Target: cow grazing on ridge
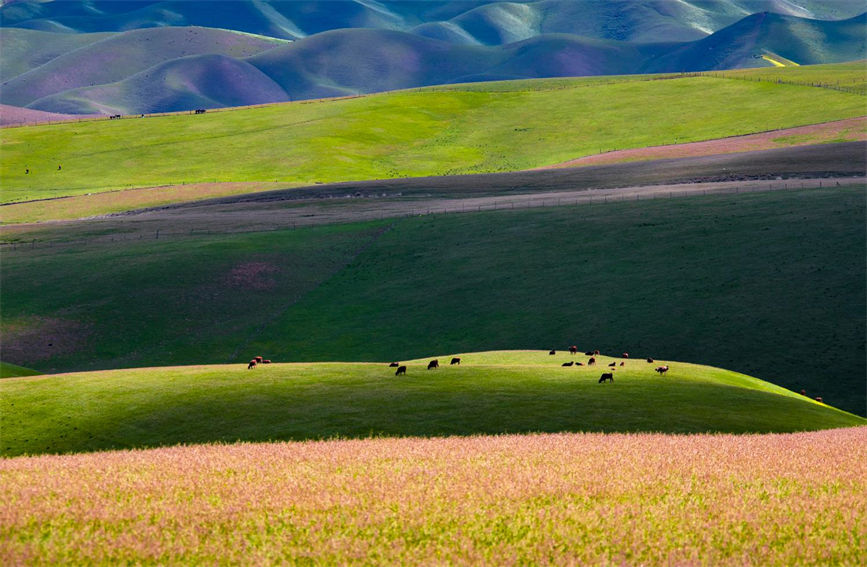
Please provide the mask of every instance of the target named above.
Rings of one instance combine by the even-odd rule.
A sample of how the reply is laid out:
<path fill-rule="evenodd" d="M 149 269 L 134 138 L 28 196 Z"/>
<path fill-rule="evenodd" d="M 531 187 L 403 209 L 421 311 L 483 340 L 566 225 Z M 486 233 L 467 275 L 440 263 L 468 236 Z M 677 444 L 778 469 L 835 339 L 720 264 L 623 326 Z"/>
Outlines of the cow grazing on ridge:
<path fill-rule="evenodd" d="M 453 357 L 450 362 L 450 365 L 460 365 L 461 363 L 461 358 L 459 357 Z"/>
<path fill-rule="evenodd" d="M 250 369 L 254 369 L 257 365 L 258 363 L 256 359 L 254 357 L 248 364 L 248 370 Z"/>
<path fill-rule="evenodd" d="M 661 366 L 655 368 L 655 371 L 659 373 L 660 375 L 664 375 L 669 369 L 670 368 L 667 365 Z"/>
<path fill-rule="evenodd" d="M 610 372 L 608 373 L 603 373 L 600 378 L 598 382 L 598 383 L 602 383 L 606 381 L 610 381 L 613 382 L 614 378 L 613 379 L 614 374 Z"/>
<path fill-rule="evenodd" d="M 428 370 L 438 368 L 439 364 L 437 359 L 430 361 L 427 367 Z"/>
<path fill-rule="evenodd" d="M 823 403 L 823 398 L 821 397 L 817 397 L 814 399 L 818 402 Z"/>
<path fill-rule="evenodd" d="M 400 366 L 398 362 L 393 362 L 389 364 L 389 367 L 396 367 Z"/>
<path fill-rule="evenodd" d="M 395 373 L 395 376 L 402 375 L 400 374 L 406 375 L 406 373 L 407 367 L 403 365 L 398 367 Z"/>
<path fill-rule="evenodd" d="M 258 364 L 262 364 L 264 360 L 262 356 L 256 356 L 254 358 Z"/>

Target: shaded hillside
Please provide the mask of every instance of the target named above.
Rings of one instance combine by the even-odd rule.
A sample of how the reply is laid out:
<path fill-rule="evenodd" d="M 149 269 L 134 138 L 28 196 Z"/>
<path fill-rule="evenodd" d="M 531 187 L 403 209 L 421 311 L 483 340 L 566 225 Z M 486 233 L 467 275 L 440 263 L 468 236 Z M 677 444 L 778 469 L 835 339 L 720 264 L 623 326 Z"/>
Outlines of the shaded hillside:
<path fill-rule="evenodd" d="M 563 347 L 572 343 L 610 353 L 707 363 L 754 375 L 797 391 L 803 389 L 833 405 L 865 415 L 865 207 L 863 186 L 820 189 L 636 201 L 550 204 L 548 208 L 393 218 L 350 224 L 354 201 L 328 200 L 322 206 L 343 208 L 348 216 L 334 224 L 276 230 L 275 212 L 306 205 L 302 202 L 237 201 L 210 208 L 190 207 L 170 224 L 120 219 L 79 224 L 79 235 L 112 233 L 101 241 L 4 248 L 2 278 L 4 360 L 43 371 L 57 371 L 224 362 L 244 363 L 257 353 L 277 361 L 392 360 L 479 349 Z M 246 230 L 265 230 L 257 233 L 220 233 L 236 221 L 218 213 L 233 210 L 247 214 Z M 489 192 L 517 191 L 507 180 Z M 438 179 L 444 190 L 462 179 Z M 397 179 L 387 185 L 389 194 L 401 190 Z M 549 179 L 565 172 L 534 173 Z M 164 229 L 157 240 L 147 227 Z M 73 234 L 68 226 L 59 238 Z"/>
<path fill-rule="evenodd" d="M 422 86 L 487 80 L 686 71 L 771 65 L 759 56 L 769 52 L 802 63 L 838 61 L 867 56 L 863 30 L 867 25 L 867 14 L 845 21 L 821 22 L 771 14 L 757 14 L 693 43 L 642 43 L 546 33 L 515 42 L 490 46 L 444 41 L 407 32 L 379 29 L 346 29 L 327 31 L 293 42 L 280 42 L 261 37 L 205 28 L 159 28 L 129 31 L 94 41 L 2 83 L 0 99 L 6 104 L 62 113 L 149 113 L 253 104 L 377 92 Z M 65 39 L 70 35 L 14 30 L 22 46 L 33 45 L 55 35 Z M 32 61 L 40 61 L 55 52 L 47 50 Z M 448 33 L 459 33 L 462 28 L 450 27 Z"/>
<path fill-rule="evenodd" d="M 198 55 L 171 60 L 116 83 L 70 90 L 62 93 L 41 98 L 31 103 L 30 108 L 58 109 L 70 113 L 87 113 L 120 114 L 153 113 L 172 109 L 228 107 L 274 102 L 287 101 L 289 97 L 280 86 L 249 63 L 221 55 Z"/>
<path fill-rule="evenodd" d="M 189 1 L 16 1 L 4 3 L 0 11 L 1 25 L 49 31 L 74 32 L 119 31 L 148 27 L 177 26 L 198 26 L 231 29 L 287 39 L 296 39 L 335 29 L 366 28 L 412 31 L 440 39 L 494 45 L 523 40 L 545 33 L 565 33 L 595 38 L 646 42 L 695 40 L 729 25 L 750 14 L 766 11 L 807 18 L 840 19 L 854 16 L 863 10 L 863 3 L 857 0 L 836 0 L 832 2 L 817 0 L 641 0 L 584 0 L 580 2 L 557 0 L 506 2 L 478 0 L 440 1 L 392 1 L 368 2 L 360 0 L 335 2 L 238 0 L 211 2 Z"/>
<path fill-rule="evenodd" d="M 728 69 L 760 66 L 756 58 L 765 53 L 778 55 L 802 65 L 848 61 L 867 58 L 867 13 L 842 21 L 828 22 L 798 18 L 770 13 L 762 13 L 752 15 L 704 39 L 678 47 L 648 63 L 644 71 L 662 71 Z"/>
<path fill-rule="evenodd" d="M 176 28 L 169 27 L 138 30 L 118 34 L 92 42 L 78 49 L 63 54 L 4 83 L 0 89 L 0 99 L 5 105 L 26 106 L 41 98 L 77 88 L 106 84 L 123 80 L 162 63 L 198 54 L 218 54 L 239 58 L 247 57 L 278 46 L 282 43 L 268 38 L 255 37 L 224 30 L 201 28 Z M 46 42 L 46 34 L 32 34 L 24 38 L 28 47 Z M 164 86 L 155 78 L 154 87 Z M 52 34 L 62 39 L 68 34 Z M 42 107 L 41 110 L 52 111 L 56 109 Z"/>

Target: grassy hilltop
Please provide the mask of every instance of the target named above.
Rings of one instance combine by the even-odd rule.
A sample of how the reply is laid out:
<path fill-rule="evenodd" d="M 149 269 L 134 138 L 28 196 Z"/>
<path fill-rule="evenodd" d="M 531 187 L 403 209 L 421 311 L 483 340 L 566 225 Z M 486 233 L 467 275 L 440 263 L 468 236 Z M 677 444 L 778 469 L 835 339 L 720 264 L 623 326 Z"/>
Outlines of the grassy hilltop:
<path fill-rule="evenodd" d="M 616 78 L 556 79 L 431 88 L 352 99 L 278 105 L 198 115 L 178 115 L 7 129 L 0 132 L 4 157 L 0 169 L 4 184 L 2 202 L 79 195 L 122 188 L 201 182 L 249 181 L 300 183 L 518 170 L 551 164 L 608 150 L 702 140 L 853 117 L 864 115 L 864 97 L 853 93 L 786 83 L 703 77 L 651 80 L 646 75 Z M 857 64 L 827 67 L 826 82 L 833 83 L 838 73 L 849 73 Z"/>
<path fill-rule="evenodd" d="M 630 360 L 614 370 L 615 382 L 599 384 L 597 379 L 613 359 L 602 355 L 594 367 L 561 367 L 563 361 L 587 361 L 589 357 L 562 352 L 552 357 L 545 351 L 463 353 L 461 366 L 448 366 L 449 356 L 439 358 L 442 368 L 427 371 L 427 359 L 407 362 L 407 376 L 398 378 L 385 363 L 270 364 L 248 371 L 246 365 L 135 369 L 41 377 L 8 379 L 0 382 L 3 438 L 0 455 L 73 452 L 220 441 L 298 440 L 339 436 L 430 436 L 563 431 L 760 432 L 811 430 L 867 424 L 867 420 L 818 403 L 758 379 L 719 369 L 667 361 L 672 370 L 661 378 L 645 360 Z"/>

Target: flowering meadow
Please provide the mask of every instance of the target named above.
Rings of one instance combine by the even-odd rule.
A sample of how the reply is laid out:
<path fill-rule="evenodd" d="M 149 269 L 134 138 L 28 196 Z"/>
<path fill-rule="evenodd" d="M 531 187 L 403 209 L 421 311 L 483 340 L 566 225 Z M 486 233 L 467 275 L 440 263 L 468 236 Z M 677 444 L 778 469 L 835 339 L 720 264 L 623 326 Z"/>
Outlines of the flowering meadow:
<path fill-rule="evenodd" d="M 389 438 L 257 444 L 204 445 L 58 456 L 19 457 L 0 460 L 0 564 L 261 564 L 656 565 L 867 565 L 867 426 L 805 433 L 751 435 L 557 434 L 424 438 Z"/>

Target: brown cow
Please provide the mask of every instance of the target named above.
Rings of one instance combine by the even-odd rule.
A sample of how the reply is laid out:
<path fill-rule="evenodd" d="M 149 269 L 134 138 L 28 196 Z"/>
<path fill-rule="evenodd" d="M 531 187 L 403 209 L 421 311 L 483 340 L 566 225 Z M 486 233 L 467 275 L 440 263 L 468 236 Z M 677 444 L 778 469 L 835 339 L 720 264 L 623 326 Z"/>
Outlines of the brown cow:
<path fill-rule="evenodd" d="M 578 350 L 577 346 L 573 345 L 574 346 L 570 346 L 569 350 L 572 355 L 577 354 Z"/>
<path fill-rule="evenodd" d="M 440 367 L 439 366 L 438 360 L 435 359 L 430 361 L 427 367 L 428 370 L 436 368 Z"/>
<path fill-rule="evenodd" d="M 263 359 L 264 360 L 262 356 L 257 356 L 253 358 L 260 364 L 263 363 Z"/>
<path fill-rule="evenodd" d="M 248 370 L 256 367 L 258 363 L 256 359 L 254 357 L 248 364 Z"/>
<path fill-rule="evenodd" d="M 389 367 L 396 367 L 400 366 L 398 362 L 393 362 L 389 364 Z"/>
<path fill-rule="evenodd" d="M 577 363 L 576 361 L 575 366 L 584 366 L 584 363 L 578 362 Z"/>
<path fill-rule="evenodd" d="M 599 354 L 600 356 L 600 352 L 598 349 L 594 351 L 594 355 L 598 356 Z"/>
<path fill-rule="evenodd" d="M 823 401 L 822 397 L 817 397 L 814 399 L 818 402 L 823 403 Z"/>
<path fill-rule="evenodd" d="M 263 359 L 263 364 L 271 364 L 271 360 L 269 359 L 265 359 L 264 361 Z"/>
<path fill-rule="evenodd" d="M 596 361 L 597 360 L 593 357 L 591 357 L 588 361 L 587 365 L 595 365 Z"/>
<path fill-rule="evenodd" d="M 570 362 L 565 362 L 560 366 L 566 367 L 573 366 L 574 362 L 572 361 L 568 361 Z"/>
<path fill-rule="evenodd" d="M 664 375 L 669 369 L 670 368 L 666 365 L 655 368 L 657 369 L 654 370 L 660 374 L 660 375 Z"/>
<path fill-rule="evenodd" d="M 461 358 L 459 357 L 453 357 L 450 362 L 450 365 L 460 365 L 461 363 Z"/>
<path fill-rule="evenodd" d="M 621 361 L 620 364 L 621 367 L 625 365 L 625 362 Z"/>
<path fill-rule="evenodd" d="M 400 374 L 406 375 L 406 373 L 407 367 L 403 365 L 398 367 L 395 373 L 395 376 L 402 375 Z"/>
<path fill-rule="evenodd" d="M 629 358 L 629 354 L 628 352 L 624 352 L 623 354 L 622 352 L 622 358 Z"/>
<path fill-rule="evenodd" d="M 598 383 L 602 383 L 606 381 L 607 380 L 613 382 L 614 378 L 613 377 L 613 373 L 609 372 L 610 373 L 603 373 L 600 378 L 598 382 Z"/>

